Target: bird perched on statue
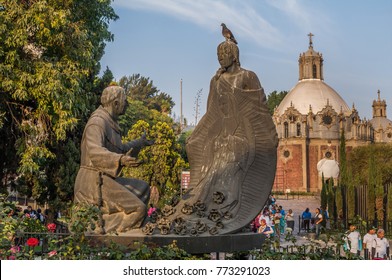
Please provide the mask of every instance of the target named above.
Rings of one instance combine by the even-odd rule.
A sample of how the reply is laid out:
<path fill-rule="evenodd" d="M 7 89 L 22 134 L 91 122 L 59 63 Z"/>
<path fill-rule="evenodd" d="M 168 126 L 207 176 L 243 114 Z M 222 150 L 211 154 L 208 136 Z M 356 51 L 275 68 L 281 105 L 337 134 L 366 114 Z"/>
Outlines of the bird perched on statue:
<path fill-rule="evenodd" d="M 229 40 L 235 43 L 236 44 L 238 44 L 235 38 L 230 29 L 228 29 L 224 23 L 221 24 L 222 28 L 222 35 L 227 39 L 225 40 Z"/>

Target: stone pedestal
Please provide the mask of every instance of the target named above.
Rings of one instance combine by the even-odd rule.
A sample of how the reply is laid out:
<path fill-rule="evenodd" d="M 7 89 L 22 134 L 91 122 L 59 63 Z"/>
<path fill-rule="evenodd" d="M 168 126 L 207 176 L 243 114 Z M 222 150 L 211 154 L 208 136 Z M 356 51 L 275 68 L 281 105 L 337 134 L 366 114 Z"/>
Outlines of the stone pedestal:
<path fill-rule="evenodd" d="M 89 235 L 86 237 L 97 242 L 108 244 L 112 241 L 127 247 L 131 250 L 137 248 L 141 243 L 162 246 L 168 245 L 176 241 L 178 247 L 189 253 L 194 254 L 217 252 L 225 252 L 246 251 L 256 249 L 260 249 L 265 238 L 265 236 L 257 233 L 242 233 L 222 235 L 206 236 L 193 236 L 165 235 L 145 235 L 139 231 L 134 231 L 134 232 L 115 235 Z"/>

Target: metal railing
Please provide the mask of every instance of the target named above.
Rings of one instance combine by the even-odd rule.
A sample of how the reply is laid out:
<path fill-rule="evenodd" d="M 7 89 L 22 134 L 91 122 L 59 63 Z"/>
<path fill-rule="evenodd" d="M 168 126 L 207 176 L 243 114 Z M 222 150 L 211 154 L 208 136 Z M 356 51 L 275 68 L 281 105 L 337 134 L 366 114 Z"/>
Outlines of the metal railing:
<path fill-rule="evenodd" d="M 344 231 L 348 230 L 350 224 L 354 223 L 356 225 L 357 229 L 361 234 L 362 236 L 366 234 L 370 226 L 379 227 L 385 230 L 385 236 L 390 239 L 392 236 L 392 220 L 387 220 L 379 221 L 377 220 L 359 221 L 356 219 L 338 219 L 334 220 L 328 219 L 327 220 L 324 227 L 328 231 L 334 232 L 335 231 Z M 298 216 L 299 228 L 298 233 L 307 232 L 304 227 L 305 225 L 304 219 L 300 216 Z M 312 232 L 314 228 L 314 219 L 312 218 L 309 222 L 309 230 L 308 232 Z"/>

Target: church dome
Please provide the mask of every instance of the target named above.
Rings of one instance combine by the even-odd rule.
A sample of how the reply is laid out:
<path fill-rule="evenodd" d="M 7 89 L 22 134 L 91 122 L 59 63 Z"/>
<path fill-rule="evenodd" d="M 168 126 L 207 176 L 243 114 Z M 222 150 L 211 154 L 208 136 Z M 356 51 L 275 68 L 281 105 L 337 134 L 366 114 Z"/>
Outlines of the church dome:
<path fill-rule="evenodd" d="M 287 108 L 293 107 L 304 115 L 308 114 L 311 108 L 313 113 L 316 114 L 329 105 L 338 113 L 342 112 L 345 113 L 351 111 L 346 103 L 337 92 L 323 81 L 323 62 L 324 60 L 322 54 L 314 50 L 312 39 L 313 34 L 309 32 L 309 45 L 308 50 L 299 56 L 299 81 L 289 92 L 282 101 L 275 112 L 276 115 L 283 115 Z"/>
<path fill-rule="evenodd" d="M 275 112 L 279 115 L 282 115 L 286 110 L 287 108 L 292 106 L 296 109 L 302 114 L 309 114 L 310 105 L 313 113 L 316 114 L 324 108 L 328 104 L 338 113 L 351 111 L 347 104 L 337 92 L 323 81 L 319 79 L 303 79 L 298 82 L 289 92 L 282 101 Z"/>
<path fill-rule="evenodd" d="M 386 130 L 388 128 L 392 128 L 392 121 L 384 117 L 374 117 L 374 118 L 370 120 L 370 122 L 375 130 L 377 130 L 381 128 L 382 130 Z"/>

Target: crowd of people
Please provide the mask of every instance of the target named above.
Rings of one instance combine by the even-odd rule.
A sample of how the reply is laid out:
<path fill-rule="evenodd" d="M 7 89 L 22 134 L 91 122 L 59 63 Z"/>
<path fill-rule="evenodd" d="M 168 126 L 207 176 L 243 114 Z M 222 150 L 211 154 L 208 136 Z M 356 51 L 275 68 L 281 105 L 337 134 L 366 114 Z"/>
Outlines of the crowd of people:
<path fill-rule="evenodd" d="M 279 238 L 285 233 L 291 233 L 294 229 L 294 214 L 291 208 L 287 212 L 284 210 L 282 205 L 278 205 L 274 196 L 272 194 L 269 199 L 267 204 L 258 216 L 254 220 L 251 225 L 254 232 L 258 232 L 266 235 L 267 237 L 276 236 Z"/>
<path fill-rule="evenodd" d="M 354 224 L 349 224 L 349 230 L 345 234 L 344 238 L 345 244 L 344 246 L 346 251 L 348 251 L 359 256 L 362 250 L 364 251 L 364 259 L 389 259 L 390 253 L 390 249 L 389 242 L 387 238 L 385 238 L 385 232 L 382 228 L 378 228 L 371 226 L 368 231 L 364 236 L 362 240 L 361 235 Z"/>
<path fill-rule="evenodd" d="M 343 241 L 345 251 L 360 256 L 363 249 L 363 255 L 365 259 L 389 259 L 390 253 L 389 242 L 385 235 L 385 231 L 381 228 L 370 227 L 362 239 L 361 235 L 354 224 L 350 224 L 349 229 L 344 235 Z M 274 196 L 270 195 L 267 204 L 260 213 L 254 220 L 251 225 L 253 231 L 263 234 L 268 238 L 272 237 L 281 238 L 283 234 L 291 234 L 294 229 L 295 220 L 293 210 L 289 209 L 286 213 L 282 205 L 278 205 Z M 328 228 L 329 219 L 328 210 L 321 207 L 315 209 L 313 215 L 308 207 L 301 213 L 301 222 L 300 227 L 307 232 L 315 232 L 317 239 L 322 230 Z"/>
<path fill-rule="evenodd" d="M 19 206 L 14 209 L 10 209 L 8 213 L 8 217 L 19 218 L 17 217 L 28 218 L 38 220 L 44 225 L 47 225 L 49 222 L 49 220 L 56 220 L 61 217 L 61 216 L 60 212 L 56 211 L 53 216 L 48 208 L 44 210 L 43 212 L 41 208 L 34 209 L 29 205 L 24 209 L 20 206 Z"/>

